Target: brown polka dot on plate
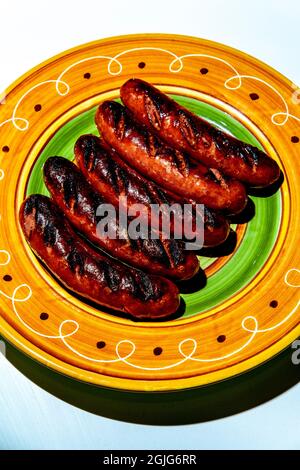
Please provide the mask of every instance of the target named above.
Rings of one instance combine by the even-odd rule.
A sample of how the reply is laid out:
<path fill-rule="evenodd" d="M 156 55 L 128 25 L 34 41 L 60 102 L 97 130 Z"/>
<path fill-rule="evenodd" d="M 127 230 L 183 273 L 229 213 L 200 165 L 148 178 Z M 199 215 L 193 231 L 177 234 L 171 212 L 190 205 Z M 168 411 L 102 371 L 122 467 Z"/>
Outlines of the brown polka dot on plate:
<path fill-rule="evenodd" d="M 294 143 L 298 143 L 299 141 L 299 137 L 294 135 L 294 136 L 291 137 L 291 142 Z"/>
<path fill-rule="evenodd" d="M 91 78 L 91 74 L 88 72 L 84 74 L 84 78 L 86 79 L 90 79 Z"/>
<path fill-rule="evenodd" d="M 10 149 L 8 149 L 10 148 L 6 145 L 2 147 L 2 151 L 5 153 L 8 153 Z"/>
<path fill-rule="evenodd" d="M 138 67 L 141 69 L 145 68 L 146 64 L 146 63 L 142 61 L 143 62 L 139 62 L 138 65 Z"/>
<path fill-rule="evenodd" d="M 206 68 L 202 68 L 201 67 L 200 72 L 202 75 L 205 75 L 210 71 Z"/>
<path fill-rule="evenodd" d="M 259 99 L 259 95 L 256 93 L 250 93 L 249 95 L 251 99 L 252 100 L 254 101 Z"/>
<path fill-rule="evenodd" d="M 276 308 L 278 305 L 278 301 L 274 300 L 272 300 L 269 305 L 270 305 L 271 308 Z"/>
<path fill-rule="evenodd" d="M 8 275 L 4 275 L 3 278 L 4 281 L 8 282 L 12 281 L 12 276 L 7 274 Z"/>
<path fill-rule="evenodd" d="M 49 314 L 45 312 L 42 312 L 40 315 L 40 319 L 44 321 L 48 319 L 49 318 Z"/>
<path fill-rule="evenodd" d="M 98 341 L 96 345 L 98 349 L 103 349 L 106 345 L 107 344 L 103 341 Z"/>
<path fill-rule="evenodd" d="M 217 337 L 217 341 L 220 343 L 222 343 L 226 340 L 226 336 L 224 335 L 220 335 Z"/>
<path fill-rule="evenodd" d="M 156 347 L 155 349 L 154 347 L 153 354 L 156 356 L 158 356 L 162 354 L 163 350 L 161 347 Z"/>
<path fill-rule="evenodd" d="M 41 104 L 36 104 L 34 107 L 35 112 L 37 112 L 41 111 L 42 107 Z"/>

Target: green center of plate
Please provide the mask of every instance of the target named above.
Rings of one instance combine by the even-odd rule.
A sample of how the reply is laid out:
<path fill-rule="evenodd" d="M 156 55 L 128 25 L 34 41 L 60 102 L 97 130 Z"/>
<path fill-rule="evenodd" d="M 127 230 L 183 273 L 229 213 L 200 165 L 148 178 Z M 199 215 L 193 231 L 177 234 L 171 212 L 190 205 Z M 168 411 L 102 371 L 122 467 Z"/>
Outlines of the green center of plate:
<path fill-rule="evenodd" d="M 260 271 L 272 252 L 278 235 L 281 219 L 281 194 L 279 190 L 274 195 L 267 197 L 250 197 L 255 205 L 255 215 L 247 225 L 243 239 L 234 253 L 222 267 L 207 279 L 207 283 L 205 287 L 189 294 L 182 294 L 186 304 L 185 317 L 191 316 L 210 310 L 233 296 L 246 286 L 256 275 Z M 87 133 L 98 134 L 94 121 L 96 106 L 71 120 L 58 130 L 44 148 L 31 171 L 27 187 L 27 195 L 37 193 L 49 195 L 43 181 L 42 166 L 49 156 L 63 156 L 71 160 L 74 158 L 73 151 L 74 144 L 79 136 Z M 229 132 L 237 138 L 261 148 L 261 146 L 254 136 L 240 123 L 231 116 L 220 110 L 210 105 L 191 98 L 176 96 L 172 97 L 188 109 L 209 121 L 221 129 Z M 200 256 L 201 267 L 205 269 L 217 260 L 216 258 Z"/>

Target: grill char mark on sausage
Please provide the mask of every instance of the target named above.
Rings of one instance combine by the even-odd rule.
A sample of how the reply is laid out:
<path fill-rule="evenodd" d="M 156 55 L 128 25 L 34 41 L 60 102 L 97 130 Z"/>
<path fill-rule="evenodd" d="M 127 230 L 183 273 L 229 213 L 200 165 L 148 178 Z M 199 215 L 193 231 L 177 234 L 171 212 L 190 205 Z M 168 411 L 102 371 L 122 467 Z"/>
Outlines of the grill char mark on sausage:
<path fill-rule="evenodd" d="M 133 294 L 142 301 L 157 300 L 161 297 L 161 293 L 152 281 L 150 276 L 140 271 L 120 265 L 105 255 L 93 251 L 90 247 L 86 248 L 86 243 L 75 234 L 59 209 L 50 199 L 45 196 L 37 195 L 32 195 L 26 201 L 23 209 L 24 217 L 34 219 L 35 223 L 31 227 L 30 231 L 24 233 L 29 242 L 33 231 L 37 231 L 41 236 L 45 244 L 53 249 L 55 254 L 63 259 L 73 273 L 83 278 L 93 274 L 97 279 L 101 278 L 102 282 L 115 293 L 124 288 Z"/>

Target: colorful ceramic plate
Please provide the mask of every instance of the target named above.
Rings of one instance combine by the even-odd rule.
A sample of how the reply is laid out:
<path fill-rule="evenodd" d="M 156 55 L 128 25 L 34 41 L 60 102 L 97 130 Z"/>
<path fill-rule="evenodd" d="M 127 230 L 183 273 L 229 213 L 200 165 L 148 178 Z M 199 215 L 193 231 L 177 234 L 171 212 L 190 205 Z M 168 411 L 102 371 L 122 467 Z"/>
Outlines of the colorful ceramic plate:
<path fill-rule="evenodd" d="M 92 383 L 120 389 L 147 391 L 184 389 L 218 381 L 250 369 L 269 359 L 291 343 L 300 334 L 298 310 L 299 303 L 300 263 L 298 220 L 300 207 L 300 195 L 297 187 L 300 174 L 298 154 L 300 147 L 298 91 L 294 85 L 276 71 L 243 53 L 219 44 L 191 37 L 149 34 L 110 38 L 78 47 L 53 58 L 32 70 L 12 85 L 3 96 L 0 112 L 0 193 L 1 232 L 0 261 L 0 333 L 22 351 L 44 364 L 69 376 Z M 118 99 L 120 85 L 132 76 L 143 78 L 158 86 L 188 108 L 241 139 L 265 149 L 279 164 L 285 177 L 280 190 L 271 195 L 263 194 L 251 196 L 256 212 L 248 223 L 238 223 L 233 226 L 237 234 L 236 250 L 206 252 L 201 261 L 207 276 L 207 285 L 194 284 L 192 292 L 183 294 L 186 309 L 182 317 L 169 321 L 153 323 L 137 322 L 111 315 L 69 294 L 39 263 L 26 244 L 18 223 L 18 210 L 25 196 L 34 192 L 46 193 L 41 170 L 44 160 L 51 155 L 62 155 L 72 160 L 74 142 L 79 135 L 88 132 L 96 133 L 94 122 L 95 107 L 104 99 Z"/>

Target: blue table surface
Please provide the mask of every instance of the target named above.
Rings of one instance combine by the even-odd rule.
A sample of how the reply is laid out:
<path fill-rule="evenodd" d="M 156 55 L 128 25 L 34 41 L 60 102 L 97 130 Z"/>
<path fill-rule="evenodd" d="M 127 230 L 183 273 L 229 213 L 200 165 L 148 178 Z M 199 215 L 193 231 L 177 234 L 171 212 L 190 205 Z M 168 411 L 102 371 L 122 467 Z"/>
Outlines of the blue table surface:
<path fill-rule="evenodd" d="M 4 356 L 0 353 L 0 449 L 154 449 L 300 449 L 299 425 L 300 419 L 300 409 L 299 405 L 300 383 L 276 398 L 262 405 L 236 415 L 217 420 L 190 425 L 164 426 L 152 426 L 122 422 L 95 415 L 73 406 L 55 397 L 32 382 L 18 371 Z M 256 388 L 250 386 L 240 392 L 256 395 Z M 294 366 L 290 364 L 288 369 L 296 371 L 299 379 L 300 366 Z M 267 388 L 271 385 L 270 373 L 263 386 Z M 55 377 L 60 382 L 60 376 Z M 172 402 L 172 396 L 168 397 Z"/>

